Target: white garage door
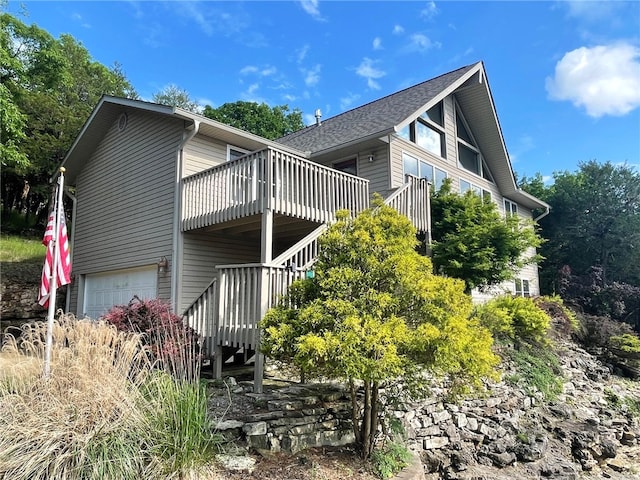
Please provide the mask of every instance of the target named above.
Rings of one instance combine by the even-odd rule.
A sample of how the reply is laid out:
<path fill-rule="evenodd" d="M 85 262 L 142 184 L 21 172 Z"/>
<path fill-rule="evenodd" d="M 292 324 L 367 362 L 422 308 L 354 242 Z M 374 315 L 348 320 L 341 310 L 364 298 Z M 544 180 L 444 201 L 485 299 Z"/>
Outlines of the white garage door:
<path fill-rule="evenodd" d="M 122 270 L 86 276 L 85 281 L 84 304 L 83 313 L 90 318 L 96 319 L 115 305 L 127 305 L 135 295 L 141 298 L 155 298 L 157 294 L 157 266 L 136 269 Z"/>

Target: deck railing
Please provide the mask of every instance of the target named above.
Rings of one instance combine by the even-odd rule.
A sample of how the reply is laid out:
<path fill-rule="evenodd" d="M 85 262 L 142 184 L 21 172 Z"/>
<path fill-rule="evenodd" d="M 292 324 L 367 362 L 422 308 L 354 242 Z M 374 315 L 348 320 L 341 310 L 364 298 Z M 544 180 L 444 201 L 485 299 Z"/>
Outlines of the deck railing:
<path fill-rule="evenodd" d="M 281 296 L 285 294 L 289 286 L 295 280 L 303 277 L 304 272 L 292 270 L 288 268 L 262 264 L 218 265 L 220 291 L 218 318 L 216 328 L 217 344 L 224 346 L 242 346 L 254 350 L 259 343 L 259 323 L 269 309 L 276 305 Z"/>
<path fill-rule="evenodd" d="M 430 233 L 431 227 L 430 202 L 430 184 L 428 179 L 406 175 L 406 183 L 384 201 L 384 203 L 392 207 L 402 214 L 408 217 L 419 232 Z"/>
<path fill-rule="evenodd" d="M 349 209 L 354 215 L 367 208 L 369 200 L 369 183 L 367 179 L 360 178 L 304 159 L 280 150 L 270 147 L 182 179 L 182 229 L 186 231 L 261 213 L 268 208 L 274 212 L 321 223 L 333 220 L 336 210 Z"/>
<path fill-rule="evenodd" d="M 217 278 L 214 278 L 212 281 L 196 300 L 191 305 L 184 313 L 184 318 L 188 325 L 196 331 L 200 335 L 202 351 L 211 356 L 214 351 L 216 338 L 215 335 L 215 320 L 217 316 L 218 306 L 217 302 L 218 292 Z"/>

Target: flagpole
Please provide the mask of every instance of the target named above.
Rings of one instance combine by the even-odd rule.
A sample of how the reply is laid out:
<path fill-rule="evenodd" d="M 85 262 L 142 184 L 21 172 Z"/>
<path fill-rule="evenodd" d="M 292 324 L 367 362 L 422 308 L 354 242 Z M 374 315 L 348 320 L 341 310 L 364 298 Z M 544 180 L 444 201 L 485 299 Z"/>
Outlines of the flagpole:
<path fill-rule="evenodd" d="M 53 324 L 56 304 L 57 282 L 57 263 L 59 259 L 59 228 L 61 220 L 61 214 L 63 207 L 63 193 L 64 177 L 65 167 L 60 167 L 59 171 L 60 173 L 57 180 L 58 183 L 54 207 L 56 210 L 55 217 L 55 221 L 53 233 L 54 251 L 51 268 L 51 276 L 49 284 L 49 292 L 48 315 L 45 351 L 44 374 L 45 379 L 50 378 L 51 362 L 51 354 L 53 339 Z"/>

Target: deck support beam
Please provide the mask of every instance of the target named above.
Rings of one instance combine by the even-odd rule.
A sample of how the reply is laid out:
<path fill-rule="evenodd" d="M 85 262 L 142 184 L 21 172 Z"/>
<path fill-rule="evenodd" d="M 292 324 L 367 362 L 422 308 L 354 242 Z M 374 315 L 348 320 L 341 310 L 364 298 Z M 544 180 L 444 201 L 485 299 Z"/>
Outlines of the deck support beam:
<path fill-rule="evenodd" d="M 261 229 L 262 233 L 261 244 L 261 264 L 270 264 L 273 258 L 273 209 L 266 207 L 262 214 L 262 222 Z M 261 334 L 259 326 L 256 332 L 256 347 L 254 370 L 254 393 L 262 393 L 263 387 L 264 366 L 265 360 L 264 356 L 260 351 L 260 340 Z M 261 321 L 267 313 L 269 304 L 269 269 L 263 268 L 261 273 L 260 290 L 260 302 L 259 321 Z"/>

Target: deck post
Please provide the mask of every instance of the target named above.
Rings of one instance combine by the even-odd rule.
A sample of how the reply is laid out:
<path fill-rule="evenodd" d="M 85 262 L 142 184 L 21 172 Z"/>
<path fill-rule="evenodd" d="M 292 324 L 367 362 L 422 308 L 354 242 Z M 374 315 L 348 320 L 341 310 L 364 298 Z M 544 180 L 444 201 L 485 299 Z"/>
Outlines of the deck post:
<path fill-rule="evenodd" d="M 264 191 L 264 206 L 262 214 L 261 231 L 261 262 L 263 265 L 272 263 L 273 257 L 273 211 L 274 203 L 272 186 L 274 181 L 274 161 L 271 150 L 268 150 L 268 154 L 265 160 L 266 165 L 265 180 L 266 187 Z M 264 364 L 265 360 L 264 356 L 260 351 L 260 340 L 261 334 L 259 326 L 256 327 L 254 378 L 254 393 L 262 393 L 263 386 Z M 261 270 L 259 298 L 260 298 L 259 322 L 263 319 L 267 312 L 269 304 L 269 283 L 270 279 L 269 268 L 263 266 Z"/>

